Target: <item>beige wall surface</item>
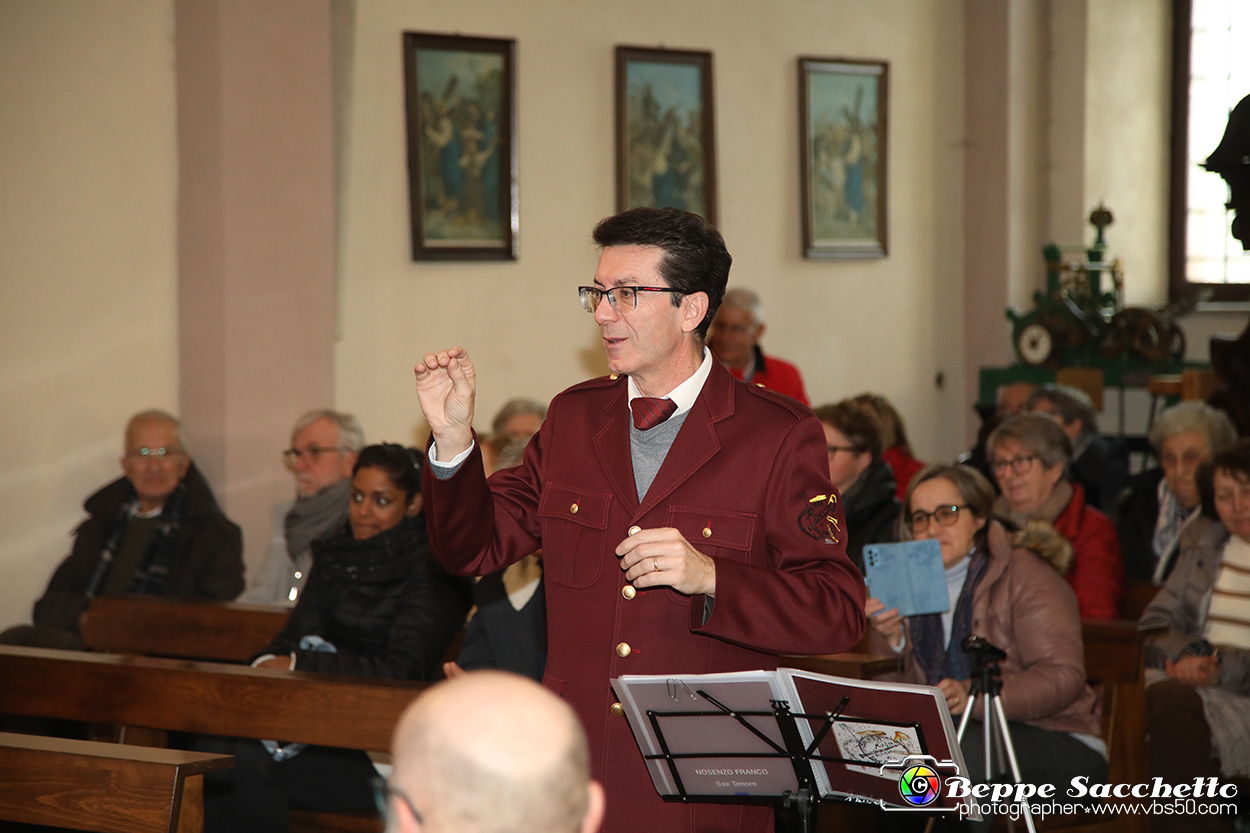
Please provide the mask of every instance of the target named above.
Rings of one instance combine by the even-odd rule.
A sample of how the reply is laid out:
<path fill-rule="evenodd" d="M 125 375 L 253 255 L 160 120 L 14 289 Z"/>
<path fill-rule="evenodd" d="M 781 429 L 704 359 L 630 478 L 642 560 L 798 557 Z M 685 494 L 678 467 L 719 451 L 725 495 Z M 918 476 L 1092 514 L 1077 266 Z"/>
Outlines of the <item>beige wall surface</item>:
<path fill-rule="evenodd" d="M 1132 305 L 1166 305 L 1168 301 L 1168 202 L 1170 127 L 1171 43 L 1171 4 L 1168 0 L 1094 0 L 1089 2 L 1086 113 L 1086 216 L 1099 201 L 1105 201 L 1116 219 L 1106 232 L 1110 254 L 1121 259 L 1125 275 L 1125 303 Z M 1086 222 L 1084 239 L 1072 242 L 1093 242 L 1095 232 Z"/>
<path fill-rule="evenodd" d="M 147 0 L 2 0 L 0 10 L 0 436 L 0 628 L 29 618 L 31 605 L 70 546 L 70 533 L 82 516 L 81 503 L 88 494 L 120 474 L 121 433 L 129 414 L 148 407 L 177 408 L 177 369 L 174 220 L 175 170 L 172 15 L 169 4 Z"/>
<path fill-rule="evenodd" d="M 477 424 L 482 429 L 505 399 L 522 394 L 543 399 L 605 368 L 597 329 L 578 303 L 574 287 L 592 278 L 597 255 L 588 238 L 595 221 L 614 212 L 613 49 L 617 44 L 711 50 L 714 58 L 721 229 L 735 259 L 730 282 L 756 288 L 764 299 L 769 327 L 764 347 L 799 364 L 815 404 L 874 389 L 897 402 L 920 456 L 949 458 L 962 447 L 965 412 L 962 371 L 962 4 L 951 0 L 864 3 L 823 0 L 573 3 L 562 0 L 469 0 L 451 5 L 375 0 L 357 5 L 349 135 L 345 137 L 337 403 L 359 414 L 371 440 L 415 441 L 425 432 L 415 397 L 411 366 L 424 351 L 462 343 L 476 363 L 480 391 Z M 410 261 L 401 42 L 405 30 L 516 38 L 521 257 L 516 262 L 446 263 Z M 798 56 L 872 58 L 890 62 L 889 210 L 890 252 L 886 259 L 842 262 L 805 260 L 800 255 L 797 72 Z M 945 371 L 945 388 L 934 386 L 939 371 Z"/>

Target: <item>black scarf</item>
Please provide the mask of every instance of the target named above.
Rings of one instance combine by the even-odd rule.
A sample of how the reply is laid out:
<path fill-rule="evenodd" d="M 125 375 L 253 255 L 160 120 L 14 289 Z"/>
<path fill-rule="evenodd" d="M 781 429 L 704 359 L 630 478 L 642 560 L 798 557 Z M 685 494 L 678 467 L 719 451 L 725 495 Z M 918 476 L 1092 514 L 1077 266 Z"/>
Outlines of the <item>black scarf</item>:
<path fill-rule="evenodd" d="M 396 526 L 364 540 L 356 540 L 352 535 L 350 524 L 346 524 L 333 536 L 313 541 L 314 572 L 320 581 L 384 582 L 407 576 L 417 562 L 420 553 L 425 551 L 427 538 L 423 514 L 407 516 Z"/>
<path fill-rule="evenodd" d="M 975 546 L 969 557 L 968 571 L 954 611 L 950 643 L 944 643 L 944 629 L 940 612 L 911 617 L 909 629 L 914 645 L 914 655 L 923 672 L 928 685 L 935 685 L 943 679 L 965 680 L 970 678 L 971 670 L 968 655 L 961 649 L 962 642 L 971 632 L 973 601 L 975 592 L 986 571 L 989 560 L 982 546 Z M 948 650 L 948 646 L 954 646 L 953 650 Z"/>
<path fill-rule="evenodd" d="M 136 594 L 160 594 L 177 551 L 177 542 L 184 518 L 187 487 L 184 478 L 164 503 L 145 556 L 135 572 L 128 592 Z M 122 505 L 114 516 L 94 574 L 87 587 L 86 594 L 89 599 L 97 595 L 107 579 L 119 544 L 132 517 L 139 507 L 140 501 L 137 496 Z"/>

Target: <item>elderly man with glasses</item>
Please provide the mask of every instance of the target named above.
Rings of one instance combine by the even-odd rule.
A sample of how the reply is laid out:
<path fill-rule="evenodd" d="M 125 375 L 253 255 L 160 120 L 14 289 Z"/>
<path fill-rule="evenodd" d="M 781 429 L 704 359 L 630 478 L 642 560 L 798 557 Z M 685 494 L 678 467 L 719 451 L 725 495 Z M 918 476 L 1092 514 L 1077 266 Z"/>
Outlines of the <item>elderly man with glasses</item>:
<path fill-rule="evenodd" d="M 273 509 L 273 530 L 269 548 L 260 570 L 249 577 L 247 588 L 239 601 L 293 607 L 307 579 L 312 560 L 311 542 L 342 527 L 348 521 L 350 477 L 359 452 L 365 445 L 364 432 L 354 415 L 326 409 L 305 412 L 292 428 L 291 447 L 282 452 L 283 462 L 295 477 L 296 499 L 277 503 Z"/>
<path fill-rule="evenodd" d="M 636 208 L 600 222 L 592 236 L 602 250 L 592 285 L 579 287 L 581 302 L 597 324 L 611 374 L 575 386 L 556 397 L 538 434 L 529 443 L 521 465 L 485 478 L 472 428 L 476 374 L 466 351 L 458 347 L 426 355 L 415 367 L 418 397 L 433 434 L 424 490 L 432 550 L 454 572 L 483 574 L 503 567 L 542 547 L 548 605 L 548 658 L 544 683 L 572 705 L 588 730 L 593 774 L 607 793 L 606 831 L 772 830 L 770 809 L 730 804 L 678 805 L 661 801 L 609 681 L 622 674 L 687 674 L 776 668 L 778 653 L 822 654 L 850 649 L 863 633 L 864 580 L 845 555 L 845 518 L 829 477 L 824 431 L 810 411 L 791 398 L 736 380 L 708 351 L 703 341 L 725 290 L 731 260 L 720 234 L 695 215 L 672 209 Z"/>
<path fill-rule="evenodd" d="M 33 626 L 19 626 L 0 634 L 0 643 L 72 649 L 82 648 L 81 625 L 91 598 L 97 595 L 146 594 L 190 598 L 232 600 L 243 588 L 242 538 L 240 529 L 222 513 L 207 482 L 192 462 L 177 419 L 163 411 L 151 410 L 134 415 L 127 425 L 121 466 L 125 475 L 104 487 L 83 502 L 89 517 L 78 527 L 72 552 L 56 570 L 43 597 L 34 605 Z"/>

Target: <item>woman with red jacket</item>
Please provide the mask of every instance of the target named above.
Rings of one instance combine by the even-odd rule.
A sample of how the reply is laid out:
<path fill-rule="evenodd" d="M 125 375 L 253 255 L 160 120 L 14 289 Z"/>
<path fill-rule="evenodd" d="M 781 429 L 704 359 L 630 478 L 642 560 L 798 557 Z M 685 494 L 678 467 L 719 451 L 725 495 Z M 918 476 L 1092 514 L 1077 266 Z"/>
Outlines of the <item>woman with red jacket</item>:
<path fill-rule="evenodd" d="M 1063 574 L 1076 593 L 1082 619 L 1119 619 L 1126 578 L 1115 527 L 1106 515 L 1086 502 L 1082 487 L 1066 480 L 1063 474 L 1071 456 L 1071 443 L 1059 423 L 1043 414 L 1024 414 L 1009 419 L 993 431 L 987 441 L 988 457 L 1002 494 L 995 503 L 994 513 L 1023 528 L 1031 519 L 1050 522 L 1072 545 L 1073 555 Z"/>

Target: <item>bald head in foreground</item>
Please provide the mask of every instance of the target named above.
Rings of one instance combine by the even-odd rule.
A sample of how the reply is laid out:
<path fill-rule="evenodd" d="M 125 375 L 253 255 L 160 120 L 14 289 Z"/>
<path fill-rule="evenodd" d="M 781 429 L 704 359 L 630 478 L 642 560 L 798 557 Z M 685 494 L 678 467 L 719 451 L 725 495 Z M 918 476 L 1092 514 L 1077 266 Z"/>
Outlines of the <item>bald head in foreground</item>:
<path fill-rule="evenodd" d="M 409 706 L 397 725 L 392 744 L 394 768 L 387 811 L 388 833 L 423 831 L 435 833 L 590 833 L 598 829 L 605 809 L 602 786 L 590 780 L 587 741 L 579 720 L 569 706 L 532 680 L 516 675 L 493 671 L 471 672 L 433 686 Z"/>

